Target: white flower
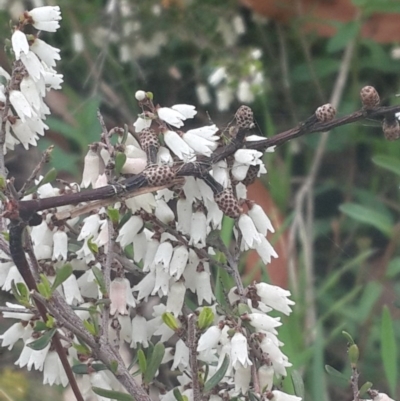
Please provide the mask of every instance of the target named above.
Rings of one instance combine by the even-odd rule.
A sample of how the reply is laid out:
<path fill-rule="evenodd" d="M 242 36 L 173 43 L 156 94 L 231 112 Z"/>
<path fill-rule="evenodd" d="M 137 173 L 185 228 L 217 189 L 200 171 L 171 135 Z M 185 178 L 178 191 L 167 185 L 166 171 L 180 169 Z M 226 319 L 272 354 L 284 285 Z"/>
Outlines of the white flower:
<path fill-rule="evenodd" d="M 226 68 L 224 67 L 219 67 L 208 77 L 208 81 L 211 86 L 217 86 L 222 80 L 226 78 L 227 74 L 226 73 Z"/>
<path fill-rule="evenodd" d="M 175 216 L 173 212 L 166 202 L 162 199 L 160 199 L 156 200 L 155 216 L 161 221 L 166 224 L 170 223 L 175 220 Z"/>
<path fill-rule="evenodd" d="M 62 20 L 61 19 L 61 14 L 59 6 L 46 6 L 42 7 L 37 7 L 26 13 L 32 18 L 32 24 L 36 29 L 51 32 L 55 32 L 60 26 L 58 21 Z"/>
<path fill-rule="evenodd" d="M 135 132 L 138 133 L 142 131 L 143 129 L 151 127 L 152 119 L 148 118 L 138 117 L 138 118 L 134 124 L 133 124 L 135 128 Z"/>
<path fill-rule="evenodd" d="M 176 343 L 174 361 L 172 365 L 171 369 L 174 370 L 178 368 L 181 372 L 182 371 L 189 366 L 189 349 L 181 339 Z"/>
<path fill-rule="evenodd" d="M 235 161 L 241 164 L 253 165 L 254 166 L 260 163 L 260 157 L 261 157 L 263 153 L 256 150 L 250 149 L 240 149 L 236 151 L 234 155 Z"/>
<path fill-rule="evenodd" d="M 271 390 L 273 385 L 274 370 L 272 366 L 263 365 L 258 368 L 258 377 L 261 391 L 263 392 L 267 390 Z"/>
<path fill-rule="evenodd" d="M 72 33 L 72 46 L 74 50 L 76 53 L 80 53 L 84 51 L 85 45 L 83 34 L 80 32 L 76 32 L 76 31 Z"/>
<path fill-rule="evenodd" d="M 274 333 L 275 333 L 275 327 L 278 327 L 282 325 L 281 321 L 280 323 L 280 318 L 274 318 L 262 313 L 251 313 L 247 315 L 250 321 L 250 324 L 258 330 L 261 331 L 270 331 Z"/>
<path fill-rule="evenodd" d="M 23 349 L 18 359 L 15 364 L 22 368 L 26 365 L 29 372 L 32 368 L 33 365 L 36 370 L 43 370 L 44 363 L 51 344 L 49 343 L 46 347 L 41 350 L 34 350 L 27 345 L 29 343 L 33 341 L 33 339 L 29 339 L 25 344 Z"/>
<path fill-rule="evenodd" d="M 13 50 L 15 54 L 16 59 L 19 61 L 21 52 L 27 54 L 29 51 L 29 45 L 26 36 L 23 32 L 19 30 L 15 30 L 11 38 L 11 42 Z"/>
<path fill-rule="evenodd" d="M 156 265 L 155 272 L 155 281 L 154 288 L 151 294 L 152 295 L 156 295 L 157 293 L 160 297 L 168 295 L 169 291 L 169 287 L 170 277 L 169 272 L 167 271 L 159 265 Z"/>
<path fill-rule="evenodd" d="M 253 203 L 250 207 L 248 213 L 248 214 L 253 221 L 259 233 L 260 233 L 265 236 L 267 235 L 268 230 L 273 233 L 275 232 L 270 220 L 260 205 Z"/>
<path fill-rule="evenodd" d="M 78 241 L 86 239 L 97 236 L 100 225 L 101 219 L 100 221 L 100 217 L 97 213 L 89 216 L 84 219 L 84 223 L 81 229 L 80 233 L 78 237 Z"/>
<path fill-rule="evenodd" d="M 197 352 L 199 352 L 213 349 L 214 348 L 218 345 L 221 335 L 221 329 L 217 326 L 212 326 L 206 330 L 206 332 L 201 335 L 198 343 Z"/>
<path fill-rule="evenodd" d="M 271 257 L 278 258 L 278 255 L 272 246 L 266 238 L 261 234 L 259 234 L 259 238 L 260 242 L 258 244 L 257 243 L 255 248 L 257 252 L 261 258 L 263 262 L 263 263 L 267 264 L 271 262 Z"/>
<path fill-rule="evenodd" d="M 231 340 L 231 348 L 230 355 L 233 368 L 241 367 L 245 368 L 252 365 L 252 363 L 248 356 L 249 355 L 248 350 L 246 337 L 240 332 L 236 332 Z"/>
<path fill-rule="evenodd" d="M 110 307 L 110 314 L 113 315 L 117 312 L 121 315 L 127 315 L 127 294 L 130 289 L 129 281 L 127 279 L 119 278 L 115 278 L 110 285 L 110 292 L 109 297 L 111 302 Z"/>
<path fill-rule="evenodd" d="M 194 150 L 174 131 L 166 131 L 164 134 L 164 139 L 166 144 L 173 153 L 180 159 L 185 161 L 193 158 L 195 154 Z"/>
<path fill-rule="evenodd" d="M 263 282 L 256 284 L 255 285 L 257 292 L 261 299 L 261 302 L 270 307 L 287 315 L 291 313 L 290 305 L 294 305 L 295 302 L 287 298 L 291 295 L 290 291 L 284 289 L 280 287 L 276 286 Z"/>
<path fill-rule="evenodd" d="M 249 216 L 245 214 L 241 214 L 238 221 L 238 225 L 240 230 L 242 234 L 242 239 L 241 250 L 255 249 L 261 242 L 260 234 L 258 232 L 252 220 Z"/>
<path fill-rule="evenodd" d="M 374 397 L 373 400 L 374 401 L 395 401 L 386 394 L 384 393 L 380 393 Z"/>
<path fill-rule="evenodd" d="M 42 40 L 38 38 L 35 38 L 34 42 L 31 44 L 30 49 L 45 63 L 50 67 L 55 67 L 56 61 L 61 59 L 60 54 L 60 49 L 53 47 Z"/>
<path fill-rule="evenodd" d="M 35 114 L 24 95 L 19 91 L 15 90 L 11 90 L 10 93 L 10 101 L 17 114 L 23 123 L 24 122 L 25 122 L 27 117 L 28 118 L 33 117 Z"/>
<path fill-rule="evenodd" d="M 137 345 L 137 344 L 141 344 L 143 347 L 147 348 L 149 344 L 148 341 L 148 332 L 147 327 L 148 323 L 144 317 L 138 314 L 132 319 L 131 342 L 130 346 L 136 349 Z"/>
<path fill-rule="evenodd" d="M 263 352 L 268 354 L 273 366 L 274 371 L 276 375 L 286 376 L 286 367 L 293 366 L 288 361 L 287 355 L 283 354 L 278 345 L 274 343 L 274 340 L 266 336 L 262 341 L 260 345 Z"/>
<path fill-rule="evenodd" d="M 212 125 L 190 130 L 182 135 L 183 140 L 195 151 L 200 154 L 207 156 L 211 156 L 212 152 L 218 147 L 217 141 L 220 139 L 217 135 L 213 135 L 219 130 L 215 125 Z"/>
<path fill-rule="evenodd" d="M 197 111 L 195 111 L 195 107 L 190 105 L 182 104 L 172 106 L 171 108 L 166 107 L 162 107 L 157 110 L 158 117 L 162 120 L 171 125 L 177 128 L 181 128 L 184 124 L 183 122 L 188 118 L 193 118 Z"/>
<path fill-rule="evenodd" d="M 182 281 L 177 281 L 171 285 L 169 290 L 168 297 L 166 305 L 166 311 L 171 313 L 176 316 L 179 316 L 182 312 L 182 308 L 184 301 L 186 291 L 186 287 Z"/>
<path fill-rule="evenodd" d="M 161 244 L 160 244 L 154 257 L 154 264 L 159 265 L 164 268 L 163 269 L 168 271 L 171 259 L 172 258 L 173 248 L 172 244 L 169 242 L 165 242 Z"/>
<path fill-rule="evenodd" d="M 223 86 L 216 91 L 217 105 L 218 110 L 221 111 L 226 111 L 229 109 L 230 105 L 234 98 L 232 89 L 228 86 Z"/>
<path fill-rule="evenodd" d="M 84 162 L 84 166 L 81 186 L 86 189 L 90 185 L 94 186 L 99 176 L 100 172 L 100 164 L 101 160 L 99 154 L 91 149 L 90 148 L 85 157 Z"/>
<path fill-rule="evenodd" d="M 145 275 L 143 279 L 136 285 L 132 288 L 132 291 L 138 291 L 137 299 L 139 301 L 143 299 L 147 299 L 148 297 L 152 292 L 155 286 L 156 279 L 156 275 L 155 271 L 150 271 L 149 273 Z"/>
<path fill-rule="evenodd" d="M 207 220 L 205 214 L 201 211 L 197 211 L 192 214 L 191 220 L 191 224 L 190 237 L 189 245 L 192 245 L 197 248 L 201 248 L 205 247 L 206 243 L 207 227 Z"/>
<path fill-rule="evenodd" d="M 62 230 L 57 230 L 53 235 L 53 242 L 54 240 L 53 248 L 53 254 L 52 259 L 55 260 L 67 260 L 68 246 L 68 236 L 66 232 Z"/>
<path fill-rule="evenodd" d="M 30 50 L 27 54 L 23 53 L 21 53 L 20 58 L 22 62 L 26 68 L 29 74 L 34 81 L 37 82 L 42 80 L 42 76 L 44 80 L 44 76 L 45 72 L 44 64 L 42 64 L 36 54 L 31 51 Z"/>
<path fill-rule="evenodd" d="M 21 338 L 25 340 L 31 336 L 33 329 L 29 323 L 28 325 L 17 322 L 5 331 L 0 337 L 2 341 L 1 346 L 4 347 L 8 347 L 8 350 L 11 350 L 16 342 Z M 31 318 L 33 317 L 33 314 L 26 314 Z"/>
<path fill-rule="evenodd" d="M 182 275 L 188 262 L 189 254 L 188 250 L 186 246 L 181 245 L 175 248 L 173 254 L 170 264 L 169 272 L 171 276 L 173 276 L 177 278 L 175 279 L 179 279 Z"/>
<path fill-rule="evenodd" d="M 197 86 L 196 87 L 196 92 L 198 100 L 201 105 L 206 105 L 210 103 L 211 102 L 211 98 L 208 90 L 206 86 L 201 84 Z"/>
<path fill-rule="evenodd" d="M 43 384 L 56 385 L 61 385 L 66 387 L 68 383 L 68 378 L 65 372 L 65 370 L 58 355 L 56 351 L 49 351 L 46 358 L 44 363 L 43 374 L 44 378 L 43 379 Z"/>
<path fill-rule="evenodd" d="M 249 82 L 245 80 L 241 80 L 239 83 L 237 90 L 237 96 L 238 100 L 242 103 L 252 103 L 254 100 L 254 94 L 251 88 L 251 86 Z"/>
<path fill-rule="evenodd" d="M 81 293 L 79 289 L 78 283 L 75 275 L 71 274 L 62 284 L 62 285 L 64 292 L 65 297 L 67 304 L 71 305 L 74 304 L 74 300 L 78 303 L 82 303 L 83 299 Z"/>
<path fill-rule="evenodd" d="M 243 367 L 239 365 L 235 368 L 234 382 L 235 384 L 235 393 L 242 394 L 246 394 L 249 389 L 250 382 L 251 378 L 251 366 Z"/>
<path fill-rule="evenodd" d="M 124 247 L 132 243 L 133 242 L 135 237 L 143 227 L 143 221 L 141 217 L 139 216 L 134 215 L 126 222 L 120 230 L 117 239 L 118 242 L 120 242 L 121 246 Z"/>
<path fill-rule="evenodd" d="M 1 269 L 0 278 L 0 284 L 3 291 L 11 291 L 12 287 L 12 283 L 14 282 L 14 284 L 20 283 L 24 283 L 24 280 L 18 270 L 16 266 L 12 263 L 1 263 L 0 265 Z M 6 317 L 4 311 L 3 316 Z"/>
<path fill-rule="evenodd" d="M 195 282 L 195 290 L 197 294 L 198 304 L 201 305 L 204 299 L 209 305 L 215 298 L 212 289 L 210 279 L 210 273 L 206 271 L 202 271 L 200 272 L 196 272 L 193 278 Z M 186 281 L 186 275 L 185 278 Z"/>
<path fill-rule="evenodd" d="M 302 401 L 302 399 L 303 398 L 292 395 L 287 394 L 282 392 L 278 390 L 274 390 L 273 392 L 272 390 L 273 398 L 272 397 L 271 401 Z"/>
<path fill-rule="evenodd" d="M 135 99 L 139 101 L 144 101 L 142 100 L 146 99 L 146 92 L 142 90 L 137 90 L 139 91 L 136 91 L 135 95 Z"/>

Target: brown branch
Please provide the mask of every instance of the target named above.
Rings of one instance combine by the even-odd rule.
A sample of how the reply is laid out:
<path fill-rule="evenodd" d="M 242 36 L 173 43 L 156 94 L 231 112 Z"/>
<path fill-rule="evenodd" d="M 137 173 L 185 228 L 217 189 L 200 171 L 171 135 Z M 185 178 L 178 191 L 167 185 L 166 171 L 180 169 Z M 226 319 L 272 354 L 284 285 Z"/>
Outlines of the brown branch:
<path fill-rule="evenodd" d="M 188 316 L 188 332 L 187 345 L 189 349 L 189 361 L 191 372 L 192 383 L 193 397 L 193 401 L 202 401 L 202 394 L 200 386 L 199 378 L 198 373 L 199 373 L 197 356 L 197 350 L 196 327 L 196 315 L 193 313 Z"/>

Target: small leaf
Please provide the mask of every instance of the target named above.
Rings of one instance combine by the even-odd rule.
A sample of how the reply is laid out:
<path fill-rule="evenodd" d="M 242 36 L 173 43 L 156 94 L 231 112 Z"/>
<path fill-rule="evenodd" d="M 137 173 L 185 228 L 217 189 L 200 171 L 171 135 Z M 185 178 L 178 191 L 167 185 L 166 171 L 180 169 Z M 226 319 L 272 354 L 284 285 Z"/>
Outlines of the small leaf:
<path fill-rule="evenodd" d="M 348 378 L 342 373 L 331 366 L 329 365 L 325 365 L 325 369 L 327 373 L 331 376 L 344 381 L 348 382 Z"/>
<path fill-rule="evenodd" d="M 150 383 L 153 379 L 154 378 L 164 356 L 165 352 L 165 346 L 161 343 L 157 343 L 154 347 L 152 354 L 143 377 L 143 381 L 146 383 Z"/>
<path fill-rule="evenodd" d="M 119 401 L 135 401 L 134 399 L 131 395 L 124 393 L 112 390 L 108 390 L 97 387 L 92 387 L 92 391 L 96 394 L 100 396 L 108 398 Z"/>
<path fill-rule="evenodd" d="M 49 299 L 51 296 L 52 292 L 51 288 L 51 284 L 48 279 L 44 274 L 40 274 L 41 283 L 38 283 L 37 287 L 40 294 L 47 299 Z"/>
<path fill-rule="evenodd" d="M 342 331 L 342 333 L 346 338 L 349 344 L 351 345 L 355 344 L 355 343 L 352 337 L 348 332 L 344 331 Z"/>
<path fill-rule="evenodd" d="M 214 314 L 211 308 L 209 307 L 204 307 L 201 311 L 198 319 L 197 324 L 200 330 L 203 330 L 209 327 L 212 323 L 214 319 Z"/>
<path fill-rule="evenodd" d="M 379 230 L 387 236 L 391 236 L 393 223 L 391 218 L 386 214 L 381 213 L 375 209 L 371 209 L 361 205 L 352 203 L 346 203 L 339 206 L 339 208 L 343 213 L 360 222 L 371 225 Z"/>
<path fill-rule="evenodd" d="M 72 345 L 74 349 L 76 349 L 79 354 L 88 355 L 90 355 L 91 351 L 90 350 L 86 345 L 78 343 L 73 343 Z"/>
<path fill-rule="evenodd" d="M 73 372 L 73 373 L 78 374 L 89 374 L 88 365 L 84 364 L 76 364 L 78 365 L 73 365 L 71 368 Z"/>
<path fill-rule="evenodd" d="M 204 388 L 204 392 L 208 392 L 212 390 L 224 377 L 229 366 L 229 359 L 228 355 L 225 355 L 224 359 L 220 367 L 212 377 L 205 383 Z"/>
<path fill-rule="evenodd" d="M 111 207 L 108 207 L 107 210 L 107 214 L 113 224 L 117 224 L 119 221 L 120 216 L 119 214 L 119 210 Z"/>
<path fill-rule="evenodd" d="M 91 368 L 97 372 L 100 371 L 104 370 L 108 370 L 107 366 L 101 363 L 93 363 L 95 364 L 91 364 Z"/>
<path fill-rule="evenodd" d="M 110 369 L 112 373 L 116 374 L 118 370 L 118 362 L 116 360 L 112 360 L 110 365 Z"/>
<path fill-rule="evenodd" d="M 162 319 L 165 324 L 171 329 L 174 331 L 177 331 L 180 327 L 178 320 L 170 312 L 166 312 L 162 314 Z"/>
<path fill-rule="evenodd" d="M 93 236 L 91 237 L 87 240 L 87 243 L 88 247 L 93 254 L 97 254 L 98 252 L 98 245 L 91 240 L 93 240 Z"/>
<path fill-rule="evenodd" d="M 179 401 L 183 401 L 183 397 L 179 389 L 180 388 L 174 388 L 173 392 L 173 396 L 174 395 L 176 400 Z"/>
<path fill-rule="evenodd" d="M 48 328 L 44 322 L 42 321 L 37 321 L 35 322 L 34 331 L 37 332 L 44 331 L 48 329 Z"/>
<path fill-rule="evenodd" d="M 137 353 L 138 359 L 139 368 L 141 373 L 144 374 L 147 368 L 147 362 L 145 354 L 143 350 L 141 349 L 139 349 Z"/>
<path fill-rule="evenodd" d="M 125 163 L 127 158 L 126 154 L 121 152 L 117 152 L 115 158 L 115 171 L 118 177 L 120 175 L 123 167 Z"/>
<path fill-rule="evenodd" d="M 359 358 L 359 349 L 357 345 L 358 344 L 353 344 L 349 347 L 348 352 L 349 358 L 351 365 L 352 368 L 356 368 Z"/>
<path fill-rule="evenodd" d="M 30 343 L 25 344 L 34 350 L 38 351 L 44 349 L 51 342 L 52 338 L 56 332 L 56 328 L 54 328 L 46 332 L 38 339 Z"/>
<path fill-rule="evenodd" d="M 84 326 L 91 334 L 96 336 L 97 334 L 97 330 L 92 322 L 90 322 L 87 320 L 83 320 L 83 324 Z"/>
<path fill-rule="evenodd" d="M 394 331 L 393 322 L 388 307 L 385 305 L 383 309 L 382 317 L 381 332 L 381 353 L 384 369 L 389 386 L 393 395 L 395 392 L 397 381 L 397 359 L 398 361 L 397 353 L 398 353 L 395 333 Z"/>
<path fill-rule="evenodd" d="M 45 184 L 50 183 L 56 180 L 57 176 L 57 171 L 55 168 L 51 168 L 45 175 L 42 179 L 37 186 L 40 187 Z"/>
<path fill-rule="evenodd" d="M 397 158 L 391 156 L 383 155 L 377 155 L 372 158 L 372 161 L 377 165 L 389 171 L 394 173 L 399 176 L 400 176 L 400 160 Z"/>
<path fill-rule="evenodd" d="M 104 296 L 107 292 L 106 289 L 106 285 L 105 283 L 103 274 L 101 270 L 96 266 L 92 266 L 92 271 L 96 279 L 97 283 L 99 286 L 101 292 Z"/>
<path fill-rule="evenodd" d="M 367 382 L 365 383 L 360 387 L 359 391 L 359 395 L 360 397 L 366 394 L 366 392 L 370 389 L 371 389 L 373 384 L 371 382 Z"/>
<path fill-rule="evenodd" d="M 53 293 L 58 286 L 59 286 L 69 278 L 73 272 L 73 269 L 71 264 L 67 263 L 59 269 L 57 269 L 56 275 L 55 279 L 51 288 Z"/>

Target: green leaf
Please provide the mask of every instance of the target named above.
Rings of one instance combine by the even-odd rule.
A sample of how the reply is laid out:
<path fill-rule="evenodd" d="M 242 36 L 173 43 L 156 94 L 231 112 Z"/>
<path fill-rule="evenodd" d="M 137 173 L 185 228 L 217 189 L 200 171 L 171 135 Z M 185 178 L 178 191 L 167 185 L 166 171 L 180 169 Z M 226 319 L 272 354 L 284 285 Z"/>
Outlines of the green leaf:
<path fill-rule="evenodd" d="M 209 327 L 212 323 L 214 319 L 214 314 L 211 308 L 209 307 L 204 307 L 201 311 L 198 319 L 197 324 L 200 330 L 203 330 Z"/>
<path fill-rule="evenodd" d="M 76 364 L 78 365 L 73 365 L 71 368 L 73 372 L 73 373 L 77 374 L 81 374 L 81 375 L 90 373 L 88 371 L 88 365 L 84 364 Z"/>
<path fill-rule="evenodd" d="M 65 281 L 70 277 L 73 272 L 73 269 L 71 264 L 67 263 L 59 269 L 57 269 L 56 275 L 55 279 L 51 288 L 52 292 Z"/>
<path fill-rule="evenodd" d="M 339 206 L 340 211 L 345 214 L 354 219 L 360 222 L 371 225 L 389 237 L 392 233 L 392 229 L 393 225 L 392 219 L 386 214 L 380 212 L 374 209 L 368 208 L 364 206 L 358 204 L 350 203 L 346 203 Z"/>
<path fill-rule="evenodd" d="M 394 396 L 397 382 L 397 367 L 398 353 L 395 333 L 394 331 L 393 322 L 388 308 L 385 304 L 382 314 L 381 335 L 381 353 L 384 369 L 389 386 L 391 390 L 391 394 Z"/>
<path fill-rule="evenodd" d="M 92 387 L 92 391 L 96 394 L 100 396 L 108 398 L 119 401 L 135 401 L 133 397 L 131 395 L 112 390 L 108 390 L 97 387 Z"/>
<path fill-rule="evenodd" d="M 163 321 L 171 330 L 176 331 L 180 328 L 179 322 L 178 321 L 171 312 L 164 312 L 162 315 L 162 319 Z"/>
<path fill-rule="evenodd" d="M 38 339 L 30 343 L 25 344 L 34 350 L 38 351 L 43 349 L 51 342 L 52 338 L 56 332 L 56 328 L 54 328 L 46 332 Z"/>
<path fill-rule="evenodd" d="M 29 302 L 29 292 L 27 287 L 25 283 L 17 283 L 16 284 L 14 280 L 12 280 L 11 285 L 11 290 L 14 296 L 18 302 L 27 307 L 31 306 Z"/>
<path fill-rule="evenodd" d="M 119 210 L 111 207 L 108 207 L 107 210 L 107 214 L 113 224 L 117 224 L 119 221 L 120 216 L 119 214 Z"/>
<path fill-rule="evenodd" d="M 97 330 L 95 326 L 92 322 L 90 322 L 87 320 L 83 320 L 83 324 L 86 329 L 93 335 L 97 336 Z"/>
<path fill-rule="evenodd" d="M 153 379 L 154 378 L 164 356 L 165 352 L 165 346 L 161 343 L 157 343 L 154 347 L 152 354 L 143 377 L 143 381 L 146 383 L 150 383 Z"/>
<path fill-rule="evenodd" d="M 229 359 L 228 355 L 225 355 L 224 359 L 220 367 L 212 377 L 205 383 L 204 388 L 204 392 L 206 393 L 211 391 L 224 377 L 229 366 Z"/>
<path fill-rule="evenodd" d="M 37 284 L 37 287 L 40 294 L 47 299 L 49 299 L 51 296 L 52 292 L 51 288 L 51 284 L 48 279 L 44 274 L 40 274 L 40 276 L 41 282 Z"/>
<path fill-rule="evenodd" d="M 297 396 L 302 398 L 303 400 L 304 398 L 305 391 L 304 386 L 304 382 L 302 377 L 298 371 L 297 370 L 293 370 L 292 372 L 291 370 L 291 377 L 295 393 Z"/>
<path fill-rule="evenodd" d="M 93 236 L 91 237 L 87 240 L 87 244 L 90 250 L 93 254 L 97 254 L 98 252 L 98 245 L 91 240 L 93 240 Z"/>
<path fill-rule="evenodd" d="M 355 344 L 355 343 L 352 337 L 348 332 L 344 331 L 342 331 L 342 333 L 346 338 L 349 344 L 351 345 Z"/>
<path fill-rule="evenodd" d="M 400 160 L 397 158 L 391 156 L 383 155 L 377 155 L 372 158 L 372 160 L 376 165 L 396 174 L 396 175 L 400 176 Z"/>
<path fill-rule="evenodd" d="M 97 283 L 99 286 L 101 292 L 104 296 L 107 293 L 106 286 L 104 279 L 103 273 L 102 272 L 98 267 L 94 266 L 92 266 L 92 271 L 96 279 Z"/>
<path fill-rule="evenodd" d="M 366 395 L 366 392 L 370 389 L 371 389 L 373 384 L 371 382 L 367 382 L 365 383 L 360 387 L 359 391 L 359 395 L 361 396 Z"/>
<path fill-rule="evenodd" d="M 327 373 L 331 376 L 341 380 L 348 382 L 348 377 L 347 377 L 342 373 L 331 366 L 329 365 L 325 365 L 325 369 Z"/>
<path fill-rule="evenodd" d="M 120 175 L 123 167 L 125 163 L 127 158 L 126 154 L 121 152 L 117 152 L 116 154 L 115 161 L 115 171 L 118 177 Z"/>
<path fill-rule="evenodd" d="M 110 364 L 110 369 L 112 373 L 116 374 L 118 370 L 118 361 L 114 360 L 112 360 Z"/>
<path fill-rule="evenodd" d="M 44 331 L 48 329 L 47 324 L 42 321 L 37 321 L 35 322 L 34 331 L 37 332 Z"/>
<path fill-rule="evenodd" d="M 347 45 L 349 41 L 350 41 L 358 34 L 361 24 L 359 21 L 353 21 L 342 24 L 341 25 L 335 35 L 331 37 L 332 38 L 328 41 L 327 48 L 327 52 L 332 53 L 344 49 Z"/>
<path fill-rule="evenodd" d="M 77 343 L 73 343 L 72 345 L 74 349 L 76 349 L 78 353 L 85 355 L 90 355 L 91 351 L 90 350 L 85 344 Z"/>
<path fill-rule="evenodd" d="M 174 388 L 173 393 L 175 397 L 176 400 L 179 401 L 183 401 L 183 397 L 179 389 L 180 388 Z"/>
<path fill-rule="evenodd" d="M 145 354 L 143 350 L 141 349 L 139 349 L 137 353 L 138 359 L 139 368 L 142 374 L 144 374 L 147 368 L 147 362 Z"/>

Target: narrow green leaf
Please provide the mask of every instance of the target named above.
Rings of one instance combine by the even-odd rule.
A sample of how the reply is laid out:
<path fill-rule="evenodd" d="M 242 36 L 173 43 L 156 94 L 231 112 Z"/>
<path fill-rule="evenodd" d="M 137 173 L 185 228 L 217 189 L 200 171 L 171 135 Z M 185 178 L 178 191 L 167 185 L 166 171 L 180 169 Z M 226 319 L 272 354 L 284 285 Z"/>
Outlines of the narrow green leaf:
<path fill-rule="evenodd" d="M 93 323 L 92 323 L 87 320 L 83 320 L 83 324 L 86 329 L 93 335 L 97 335 L 97 331 Z"/>
<path fill-rule="evenodd" d="M 73 272 L 73 269 L 71 264 L 67 263 L 59 269 L 57 269 L 56 275 L 55 279 L 51 288 L 52 292 L 65 281 L 70 277 Z"/>
<path fill-rule="evenodd" d="M 98 252 L 98 245 L 92 241 L 93 239 L 93 237 L 90 237 L 87 241 L 87 243 L 88 247 L 93 254 L 97 254 Z"/>
<path fill-rule="evenodd" d="M 96 372 L 104 370 L 108 370 L 107 366 L 101 363 L 93 363 L 95 364 L 91 364 L 91 368 L 93 368 Z"/>
<path fill-rule="evenodd" d="M 121 152 L 117 152 L 116 154 L 115 161 L 115 171 L 117 175 L 120 175 L 123 167 L 125 163 L 127 158 L 126 154 Z"/>
<path fill-rule="evenodd" d="M 38 186 L 39 187 L 45 184 L 53 182 L 57 177 L 57 171 L 55 168 L 51 168 L 45 175 L 39 183 Z"/>
<path fill-rule="evenodd" d="M 398 358 L 397 356 L 398 352 L 397 348 L 396 339 L 393 326 L 393 322 L 388 308 L 385 304 L 382 314 L 381 335 L 381 353 L 384 369 L 391 393 L 394 396 L 397 382 L 397 362 Z"/>
<path fill-rule="evenodd" d="M 325 365 L 325 369 L 327 373 L 331 376 L 344 381 L 348 382 L 349 379 L 342 373 L 331 366 L 329 365 Z"/>
<path fill-rule="evenodd" d="M 134 401 L 134 399 L 131 395 L 124 393 L 112 390 L 108 390 L 97 387 L 92 387 L 92 391 L 96 394 L 100 396 L 108 398 L 119 401 Z"/>
<path fill-rule="evenodd" d="M 110 369 L 112 373 L 116 374 L 118 370 L 118 361 L 114 360 L 112 360 L 110 365 Z"/>
<path fill-rule="evenodd" d="M 171 312 L 164 312 L 162 315 L 162 319 L 163 321 L 170 329 L 175 331 L 179 329 L 180 327 L 180 325 L 178 321 Z"/>
<path fill-rule="evenodd" d="M 48 329 L 47 324 L 42 321 L 37 321 L 35 322 L 34 331 L 37 332 L 44 331 Z"/>
<path fill-rule="evenodd" d="M 214 314 L 211 308 L 209 307 L 204 307 L 201 311 L 198 319 L 197 324 L 200 330 L 203 330 L 209 327 L 212 323 L 214 319 Z"/>
<path fill-rule="evenodd" d="M 165 346 L 161 343 L 157 343 L 154 347 L 151 357 L 147 365 L 147 367 L 143 377 L 143 381 L 146 383 L 150 383 L 153 379 L 155 376 L 163 358 L 165 353 Z"/>
<path fill-rule="evenodd" d="M 300 371 L 294 370 L 292 371 L 291 372 L 291 377 L 295 393 L 297 396 L 302 398 L 303 400 L 304 398 L 305 392 L 304 383 L 303 379 L 299 372 Z"/>
<path fill-rule="evenodd" d="M 371 225 L 389 237 L 392 233 L 392 229 L 393 225 L 392 219 L 386 214 L 384 214 L 374 209 L 371 209 L 361 205 L 352 203 L 346 203 L 339 206 L 340 211 L 345 214 L 359 222 Z"/>
<path fill-rule="evenodd" d="M 119 210 L 111 207 L 108 207 L 107 210 L 107 214 L 113 224 L 117 224 L 119 221 L 120 216 L 119 214 Z"/>
<path fill-rule="evenodd" d="M 92 266 L 92 271 L 96 279 L 97 283 L 99 286 L 100 290 L 103 295 L 106 294 L 106 287 L 103 274 L 101 270 L 97 267 L 96 266 Z"/>
<path fill-rule="evenodd" d="M 376 165 L 396 174 L 396 175 L 400 176 L 400 160 L 397 158 L 391 156 L 383 155 L 377 155 L 372 158 L 372 160 Z"/>
<path fill-rule="evenodd" d="M 82 375 L 84 374 L 88 374 L 88 365 L 84 364 L 76 364 L 78 365 L 74 365 L 71 367 L 72 371 L 76 374 L 80 374 Z"/>
<path fill-rule="evenodd" d="M 85 355 L 89 355 L 91 352 L 89 348 L 86 345 L 77 343 L 73 343 L 72 345 L 74 349 L 76 349 L 78 353 Z"/>
<path fill-rule="evenodd" d="M 354 340 L 351 335 L 347 332 L 346 331 L 342 331 L 343 336 L 345 336 L 349 344 L 351 345 L 355 344 Z"/>
<path fill-rule="evenodd" d="M 56 328 L 54 328 L 46 332 L 38 339 L 30 343 L 25 344 L 34 350 L 38 351 L 43 349 L 51 342 L 52 338 L 56 332 Z"/>
<path fill-rule="evenodd" d="M 176 400 L 179 401 L 183 401 L 183 397 L 179 389 L 180 388 L 174 388 L 173 393 L 175 397 Z"/>
<path fill-rule="evenodd" d="M 225 355 L 224 359 L 220 367 L 212 377 L 205 383 L 204 388 L 204 392 L 206 393 L 212 390 L 224 377 L 229 366 L 229 359 L 228 355 Z"/>
<path fill-rule="evenodd" d="M 145 354 L 143 350 L 141 349 L 139 349 L 137 353 L 139 368 L 142 374 L 144 374 L 147 368 L 147 362 Z"/>
<path fill-rule="evenodd" d="M 367 382 L 365 383 L 360 387 L 359 391 L 359 395 L 362 396 L 366 395 L 366 392 L 370 389 L 371 389 L 373 384 L 371 382 Z"/>

